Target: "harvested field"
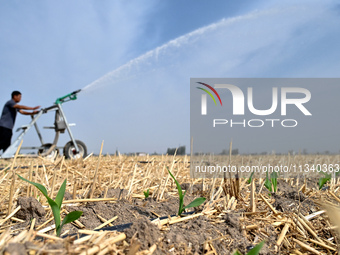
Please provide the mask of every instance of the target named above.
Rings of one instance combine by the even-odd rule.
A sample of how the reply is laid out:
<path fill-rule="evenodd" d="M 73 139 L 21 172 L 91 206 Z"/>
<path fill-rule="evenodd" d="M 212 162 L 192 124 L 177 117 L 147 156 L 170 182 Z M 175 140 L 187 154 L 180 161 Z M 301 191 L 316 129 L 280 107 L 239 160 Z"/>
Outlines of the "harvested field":
<path fill-rule="evenodd" d="M 339 247 L 337 234 L 336 218 L 339 211 L 329 206 L 338 206 L 340 202 L 339 179 L 332 179 L 320 191 L 318 187 L 318 179 L 302 179 L 284 178 L 278 179 L 277 192 L 270 194 L 264 185 L 265 179 L 255 179 L 249 184 L 246 179 L 227 179 L 225 184 L 223 179 L 190 179 L 190 156 L 146 156 L 142 157 L 114 156 L 107 155 L 98 157 L 91 156 L 85 159 L 65 160 L 60 156 L 52 161 L 41 158 L 20 158 L 8 160 L 0 160 L 0 235 L 0 253 L 9 254 L 232 254 L 237 249 L 243 254 L 265 239 L 265 243 L 259 254 L 338 254 Z M 62 207 L 62 219 L 68 211 L 83 210 L 83 215 L 76 221 L 64 226 L 60 237 L 56 236 L 52 212 L 45 198 L 40 191 L 33 186 L 19 179 L 16 174 L 45 186 L 50 196 L 54 199 L 63 181 L 67 179 L 66 191 Z M 183 189 L 187 191 L 184 201 L 185 206 L 197 197 L 207 198 L 204 204 L 181 216 L 177 216 L 179 200 L 176 185 L 168 173 L 167 168 L 173 173 Z M 270 161 L 270 156 L 245 156 L 240 155 L 231 157 L 233 162 L 243 162 L 250 159 L 263 162 Z M 326 161 L 339 161 L 339 156 L 298 156 L 289 159 L 304 161 L 317 157 L 322 158 Z M 149 189 L 149 198 L 143 194 Z"/>

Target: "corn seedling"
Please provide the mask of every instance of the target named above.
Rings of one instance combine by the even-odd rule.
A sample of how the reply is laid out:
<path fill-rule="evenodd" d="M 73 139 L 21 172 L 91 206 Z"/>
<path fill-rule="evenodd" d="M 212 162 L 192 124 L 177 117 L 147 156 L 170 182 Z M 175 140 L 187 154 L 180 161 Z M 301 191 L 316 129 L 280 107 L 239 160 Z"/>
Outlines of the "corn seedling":
<path fill-rule="evenodd" d="M 146 200 L 149 196 L 149 189 L 146 189 L 148 190 L 143 192 Z"/>
<path fill-rule="evenodd" d="M 170 175 L 174 180 L 176 184 L 179 196 L 179 206 L 178 215 L 180 216 L 185 210 L 185 209 L 199 206 L 200 205 L 207 199 L 202 197 L 197 198 L 190 203 L 186 206 L 184 206 L 184 197 L 186 193 L 186 190 L 183 195 L 182 189 L 180 185 L 172 174 L 168 168 L 167 169 Z"/>
<path fill-rule="evenodd" d="M 275 172 L 271 173 L 271 177 L 269 179 L 268 171 L 266 174 L 265 187 L 271 192 L 276 192 L 277 190 L 277 172 Z"/>
<path fill-rule="evenodd" d="M 264 185 L 271 193 L 272 191 L 272 186 L 271 181 L 268 175 L 268 172 L 266 172 L 266 179 Z"/>
<path fill-rule="evenodd" d="M 61 223 L 61 214 L 60 216 L 61 207 L 65 192 L 66 186 L 66 178 L 64 181 L 61 186 L 55 199 L 55 200 L 52 199 L 48 196 L 46 188 L 42 185 L 38 183 L 32 182 L 18 175 L 20 179 L 21 179 L 33 185 L 42 192 L 42 193 L 46 198 L 52 210 L 54 218 L 56 229 L 56 235 L 59 237 L 61 233 L 62 228 L 65 224 L 70 223 L 76 220 L 81 216 L 83 212 L 81 211 L 75 211 L 68 213 L 65 217 Z"/>
<path fill-rule="evenodd" d="M 261 250 L 263 245 L 264 245 L 264 241 L 262 241 L 249 251 L 246 255 L 258 255 L 260 251 Z M 232 254 L 235 255 L 243 255 L 238 251 L 236 251 Z"/>
<path fill-rule="evenodd" d="M 248 180 L 247 181 L 248 185 L 249 184 L 251 183 L 253 178 L 254 172 L 252 172 Z"/>
<path fill-rule="evenodd" d="M 277 180 L 278 176 L 277 172 L 273 172 L 271 175 L 271 179 L 273 190 L 273 192 L 277 192 Z"/>
<path fill-rule="evenodd" d="M 321 190 L 326 183 L 330 180 L 331 180 L 332 176 L 332 174 L 328 173 L 330 174 L 324 173 L 326 172 L 321 171 L 320 167 L 318 167 L 318 172 L 322 173 L 325 176 L 320 178 L 319 177 L 318 187 L 319 185 L 319 190 Z M 340 173 L 340 172 L 335 172 L 335 176 L 338 177 Z M 334 169 L 330 168 L 330 170 L 334 171 Z"/>
<path fill-rule="evenodd" d="M 325 176 L 320 178 L 318 183 L 319 187 L 319 190 L 321 190 L 326 183 L 331 179 L 331 174 L 327 174 L 323 172 L 320 173 L 325 174 L 323 175 Z"/>

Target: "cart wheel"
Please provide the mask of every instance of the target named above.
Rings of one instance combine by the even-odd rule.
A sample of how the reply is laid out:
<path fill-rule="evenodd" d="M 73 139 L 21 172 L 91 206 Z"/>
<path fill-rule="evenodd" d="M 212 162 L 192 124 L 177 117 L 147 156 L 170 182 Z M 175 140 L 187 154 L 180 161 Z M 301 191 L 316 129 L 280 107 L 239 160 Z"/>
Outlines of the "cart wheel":
<path fill-rule="evenodd" d="M 38 150 L 38 154 L 40 155 L 45 153 L 50 149 L 52 145 L 51 143 L 46 143 L 48 144 L 44 144 L 40 147 L 44 147 L 43 148 Z M 59 156 L 59 150 L 57 149 L 55 149 L 50 152 L 50 153 L 46 155 L 41 155 L 47 158 L 55 158 L 58 154 Z"/>
<path fill-rule="evenodd" d="M 74 146 L 72 141 L 69 141 L 64 147 L 63 152 L 66 159 L 76 159 L 81 157 L 85 158 L 87 154 L 87 150 L 86 146 L 83 142 L 79 140 L 75 140 L 79 149 L 79 154 L 76 154 L 76 150 Z"/>

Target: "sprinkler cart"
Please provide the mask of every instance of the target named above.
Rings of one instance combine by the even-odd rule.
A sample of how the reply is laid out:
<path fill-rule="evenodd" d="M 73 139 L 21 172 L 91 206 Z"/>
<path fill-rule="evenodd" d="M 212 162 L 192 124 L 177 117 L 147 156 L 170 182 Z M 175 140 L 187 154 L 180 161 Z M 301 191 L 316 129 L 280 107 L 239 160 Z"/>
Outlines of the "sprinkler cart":
<path fill-rule="evenodd" d="M 60 133 L 64 133 L 66 129 L 67 130 L 71 139 L 63 148 L 63 153 L 66 158 L 77 159 L 75 158 L 85 157 L 87 154 L 87 149 L 85 144 L 81 141 L 75 139 L 69 127 L 73 125 L 68 123 L 66 117 L 62 108 L 62 104 L 69 101 L 77 99 L 77 94 L 82 90 L 78 90 L 57 99 L 53 105 L 49 107 L 41 109 L 36 115 L 32 116 L 32 121 L 27 125 L 22 126 L 16 130 L 18 131 L 23 130 L 18 137 L 7 149 L 1 156 L 1 158 L 13 158 L 24 136 L 33 125 L 35 128 L 41 143 L 41 146 L 37 147 L 22 147 L 22 149 L 38 149 L 38 155 L 45 157 L 55 157 L 59 152 L 59 147 L 57 147 L 57 143 L 59 138 Z M 55 129 L 55 135 L 53 143 L 45 143 L 40 132 L 37 123 L 37 121 L 43 114 L 54 111 L 55 111 L 55 119 L 54 126 L 50 127 L 43 127 L 49 129 Z M 31 154 L 26 156 L 32 156 Z"/>

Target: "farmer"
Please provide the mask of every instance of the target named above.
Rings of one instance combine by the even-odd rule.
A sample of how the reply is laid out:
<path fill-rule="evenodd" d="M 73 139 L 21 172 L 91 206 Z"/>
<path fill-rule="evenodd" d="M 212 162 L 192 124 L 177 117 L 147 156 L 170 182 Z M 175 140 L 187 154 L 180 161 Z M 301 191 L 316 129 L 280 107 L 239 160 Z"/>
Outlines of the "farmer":
<path fill-rule="evenodd" d="M 14 126 L 15 121 L 17 112 L 20 112 L 21 114 L 28 115 L 33 115 L 39 112 L 40 111 L 35 111 L 40 108 L 40 106 L 32 107 L 25 106 L 17 104 L 21 101 L 21 93 L 18 91 L 13 91 L 11 95 L 12 99 L 7 102 L 4 106 L 0 120 L 0 150 L 2 149 L 4 153 L 6 150 L 10 145 L 11 144 L 12 130 Z M 32 112 L 22 111 L 24 110 L 35 110 Z"/>

